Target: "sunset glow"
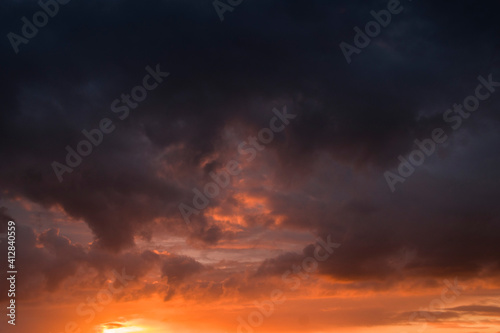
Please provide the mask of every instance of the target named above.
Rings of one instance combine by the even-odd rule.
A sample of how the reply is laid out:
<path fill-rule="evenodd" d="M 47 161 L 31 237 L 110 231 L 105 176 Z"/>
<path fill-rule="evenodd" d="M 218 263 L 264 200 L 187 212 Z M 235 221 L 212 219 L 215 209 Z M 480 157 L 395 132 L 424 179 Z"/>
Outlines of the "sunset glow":
<path fill-rule="evenodd" d="M 3 41 L 0 45 L 0 275 L 0 333 L 500 333 L 500 40 L 500 1 L 351 0 L 111 0 L 1 0 Z"/>
<path fill-rule="evenodd" d="M 108 328 L 103 328 L 102 333 L 127 333 L 140 332 L 145 331 L 145 329 L 140 327 L 131 326 L 129 327 Z"/>

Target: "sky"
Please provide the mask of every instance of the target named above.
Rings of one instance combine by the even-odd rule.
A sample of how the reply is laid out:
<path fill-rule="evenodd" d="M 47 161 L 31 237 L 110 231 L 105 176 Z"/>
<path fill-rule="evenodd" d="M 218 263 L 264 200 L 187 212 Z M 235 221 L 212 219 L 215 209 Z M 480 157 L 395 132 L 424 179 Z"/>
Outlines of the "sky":
<path fill-rule="evenodd" d="M 143 2 L 128 0 L 4 0 L 0 5 L 0 76 L 0 272 L 1 332 L 80 333 L 170 332 L 187 333 L 380 333 L 500 333 L 500 206 L 499 157 L 500 55 L 498 1 L 476 1 L 370 0 L 162 0 Z"/>

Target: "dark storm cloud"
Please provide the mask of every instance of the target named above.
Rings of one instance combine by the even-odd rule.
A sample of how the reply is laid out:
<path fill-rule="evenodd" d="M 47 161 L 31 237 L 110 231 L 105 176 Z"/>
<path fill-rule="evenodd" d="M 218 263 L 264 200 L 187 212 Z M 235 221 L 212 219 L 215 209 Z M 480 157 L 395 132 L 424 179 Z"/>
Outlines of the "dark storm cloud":
<path fill-rule="evenodd" d="M 174 256 L 165 259 L 162 266 L 162 274 L 164 277 L 168 277 L 169 283 L 175 284 L 181 282 L 188 277 L 196 273 L 201 271 L 204 267 L 200 263 L 193 259 L 185 256 Z"/>
<path fill-rule="evenodd" d="M 430 129 L 441 123 L 441 113 L 453 103 L 461 101 L 474 89 L 477 75 L 487 75 L 498 66 L 498 25 L 493 2 L 479 6 L 470 0 L 451 5 L 419 2 L 405 3 L 405 9 L 382 34 L 348 66 L 338 46 L 341 41 L 352 42 L 354 26 L 363 26 L 370 18 L 369 11 L 385 8 L 386 1 L 339 1 L 332 3 L 317 1 L 252 1 L 240 6 L 221 23 L 209 1 L 161 1 L 146 5 L 133 1 L 73 1 L 60 8 L 60 12 L 16 55 L 5 37 L 2 44 L 3 81 L 0 85 L 3 107 L 0 117 L 0 151 L 5 162 L 0 165 L 0 181 L 6 197 L 22 196 L 46 206 L 60 204 L 70 216 L 86 220 L 102 246 L 116 250 L 132 245 L 140 227 L 162 216 L 182 224 L 176 205 L 191 194 L 191 175 L 199 171 L 203 158 L 215 152 L 225 126 L 234 120 L 258 128 L 268 122 L 270 106 L 284 99 L 299 117 L 288 129 L 287 142 L 277 148 L 286 176 L 302 172 L 319 151 L 326 151 L 336 160 L 356 167 L 380 169 L 395 165 L 397 156 L 411 149 L 414 138 L 428 135 Z M 382 205 L 365 204 L 362 221 L 332 223 L 320 204 L 296 203 L 312 210 L 321 233 L 344 230 L 354 239 L 365 241 L 345 262 L 345 276 L 381 269 L 383 258 L 401 247 L 405 236 L 415 242 L 425 238 L 422 244 L 409 243 L 426 253 L 426 247 L 449 243 L 455 251 L 464 232 L 455 231 L 450 241 L 445 235 L 452 227 L 436 227 L 443 233 L 424 237 L 440 218 L 441 210 L 417 228 L 418 219 L 409 221 L 413 234 L 396 225 L 394 219 L 401 218 L 403 209 L 387 218 L 381 215 Z M 59 184 L 50 166 L 53 160 L 64 162 L 66 144 L 74 147 L 82 137 L 80 130 L 95 128 L 103 116 L 115 120 L 117 131 L 105 137 L 103 144 Z M 111 102 L 140 82 L 147 66 L 157 64 L 172 75 L 121 123 L 110 111 Z M 30 16 L 39 8 L 32 2 L 5 1 L 2 5 L 2 34 L 20 32 L 22 15 Z M 202 216 L 189 231 L 192 238 L 212 245 L 226 235 Z M 489 233 L 473 229 L 477 236 L 486 237 L 475 250 L 464 253 L 467 262 L 480 253 L 491 254 Z M 470 125 L 484 118 L 498 118 L 491 112 L 499 103 L 495 96 Z M 310 218 L 302 211 L 287 220 L 287 225 L 305 228 Z M 491 221 L 494 217 L 478 215 L 480 204 L 467 203 L 469 217 Z M 292 197 L 285 195 L 274 202 L 277 211 Z M 355 268 L 351 263 L 360 262 L 368 252 L 373 260 Z M 424 261 L 420 264 L 438 266 L 451 252 L 433 262 Z M 157 176 L 162 165 L 172 168 L 162 177 Z M 164 148 L 181 147 L 164 158 Z M 461 219 L 457 214 L 445 219 L 451 224 Z M 347 221 L 356 220 L 346 212 L 341 212 Z M 420 192 L 423 204 L 429 202 Z"/>
<path fill-rule="evenodd" d="M 491 315 L 495 314 L 500 315 L 500 307 L 495 306 L 475 305 L 469 305 L 465 306 L 461 306 L 448 309 L 449 310 L 453 311 L 470 313 Z"/>
<path fill-rule="evenodd" d="M 316 184 L 313 191 L 302 185 L 303 195 L 298 196 L 288 193 L 268 193 L 272 213 L 287 216 L 281 224 L 290 228 L 316 230 L 324 238 L 330 234 L 334 242 L 342 244 L 335 254 L 319 266 L 319 273 L 328 275 L 340 280 L 351 281 L 382 281 L 395 283 L 408 278 L 449 278 L 457 276 L 462 280 L 467 280 L 480 276 L 488 279 L 498 275 L 500 264 L 498 256 L 499 247 L 496 236 L 500 231 L 498 206 L 496 202 L 498 195 L 498 181 L 493 181 L 489 184 L 471 182 L 466 179 L 436 179 L 431 172 L 417 174 L 413 183 L 408 184 L 404 191 L 396 196 L 380 190 L 381 184 L 374 187 L 371 181 L 351 181 L 347 184 L 330 182 L 322 187 Z M 296 254 L 286 254 L 265 261 L 259 269 L 262 274 L 280 275 L 298 259 Z M 312 246 L 304 247 L 303 256 L 312 256 Z M 480 163 L 469 171 L 477 177 Z M 337 197 L 339 191 L 345 198 Z M 385 283 L 387 289 L 392 283 Z M 467 154 L 464 159 L 471 158 Z"/>
<path fill-rule="evenodd" d="M 162 277 L 167 277 L 168 288 L 164 297 L 164 300 L 167 301 L 171 299 L 175 294 L 178 287 L 188 278 L 203 270 L 204 266 L 192 258 L 184 256 L 172 256 L 164 259 L 161 269 Z"/>
<path fill-rule="evenodd" d="M 2 229 L 0 230 L 3 232 L 5 227 L 9 221 L 13 220 L 13 218 L 8 214 L 7 209 L 6 207 L 0 207 L 0 221 Z"/>
<path fill-rule="evenodd" d="M 169 297 L 173 295 L 176 289 L 182 287 L 193 275 L 206 269 L 203 265 L 190 257 L 171 254 L 160 254 L 150 251 L 129 251 L 118 254 L 110 253 L 96 246 L 86 247 L 73 243 L 55 229 L 50 229 L 40 234 L 36 234 L 30 227 L 16 225 L 16 237 L 17 249 L 16 264 L 20 267 L 17 277 L 22 288 L 18 293 L 18 298 L 29 300 L 36 299 L 48 291 L 54 292 L 63 288 L 65 282 L 70 281 L 75 284 L 81 283 L 83 278 L 89 278 L 92 286 L 98 288 L 106 284 L 110 276 L 115 274 L 130 277 L 129 281 L 142 289 L 133 289 L 132 294 L 143 296 L 148 293 L 148 286 L 142 281 L 148 273 L 166 279 L 165 283 L 156 286 L 152 291 L 163 293 Z M 1 282 L 1 287 L 7 287 L 7 280 Z M 2 262 L 0 268 L 7 270 L 6 264 Z M 122 282 L 115 280 L 116 287 Z"/>
<path fill-rule="evenodd" d="M 394 316 L 394 322 L 407 323 L 410 317 L 410 321 L 419 322 L 450 322 L 453 320 L 461 320 L 465 319 L 469 316 L 480 315 L 480 316 L 489 317 L 489 320 L 495 321 L 500 314 L 500 308 L 496 306 L 478 305 L 466 305 L 457 307 L 441 309 L 436 311 L 422 311 L 426 309 L 421 308 L 417 311 L 413 312 L 402 312 Z"/>

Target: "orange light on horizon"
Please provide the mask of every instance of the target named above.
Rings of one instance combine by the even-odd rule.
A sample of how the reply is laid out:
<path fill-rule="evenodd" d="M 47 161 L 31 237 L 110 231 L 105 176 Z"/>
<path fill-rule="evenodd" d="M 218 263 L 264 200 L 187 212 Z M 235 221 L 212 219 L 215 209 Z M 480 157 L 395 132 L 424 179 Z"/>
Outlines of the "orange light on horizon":
<path fill-rule="evenodd" d="M 139 332 L 144 331 L 144 328 L 139 327 L 135 326 L 132 326 L 130 327 L 113 328 L 109 329 L 103 329 L 103 333 L 124 333 Z"/>
<path fill-rule="evenodd" d="M 129 333 L 142 332 L 146 331 L 146 328 L 139 326 L 130 326 L 119 324 L 104 324 L 102 328 L 102 333 Z"/>

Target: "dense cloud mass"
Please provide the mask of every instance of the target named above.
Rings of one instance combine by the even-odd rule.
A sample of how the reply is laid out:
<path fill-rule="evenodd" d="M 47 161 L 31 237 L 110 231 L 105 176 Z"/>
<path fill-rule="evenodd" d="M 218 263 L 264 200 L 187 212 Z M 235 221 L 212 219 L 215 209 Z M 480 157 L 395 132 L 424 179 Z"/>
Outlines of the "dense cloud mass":
<path fill-rule="evenodd" d="M 498 3 L 401 1 L 402 11 L 348 63 L 339 45 L 342 41 L 354 45 L 355 26 L 363 28 L 373 18 L 369 11 L 387 9 L 387 1 L 255 0 L 242 3 L 220 21 L 211 1 L 174 0 L 145 3 L 130 0 L 69 2 L 27 43 L 19 44 L 17 54 L 7 36 L 10 31 L 20 35 L 24 16 L 30 19 L 40 6 L 33 1 L 5 0 L 1 5 L 2 111 L 0 115 L 0 199 L 4 202 L 27 203 L 62 212 L 67 219 L 87 224 L 93 239 L 87 244 L 74 243 L 57 228 L 41 230 L 29 224 L 19 226 L 19 260 L 27 263 L 19 279 L 26 285 L 24 298 L 34 298 L 59 289 L 85 272 L 104 285 L 112 270 L 122 270 L 135 277 L 128 297 L 158 294 L 167 302 L 175 297 L 220 299 L 226 296 L 266 294 L 286 270 L 314 253 L 314 238 L 330 238 L 342 246 L 317 269 L 320 276 L 346 284 L 341 288 L 387 288 L 412 278 L 422 283 L 459 275 L 462 280 L 497 279 L 500 273 L 500 228 L 498 159 L 500 88 L 498 84 L 484 85 L 484 80 L 500 82 Z M 432 137 L 435 128 L 442 128 L 447 140 L 392 191 L 384 175 L 387 171 L 398 174 L 401 156 L 407 159 L 415 148 L 415 141 Z M 90 153 L 58 177 L 53 162 L 67 165 L 68 148 L 75 150 L 86 137 L 82 132 L 101 128 L 105 117 L 115 126 Z M 442 115 L 474 93 L 480 83 L 490 96 L 454 130 Z M 280 247 L 268 239 L 271 233 L 283 235 L 280 250 L 236 264 L 235 258 L 247 249 Z M 196 193 L 224 173 L 230 178 L 214 197 L 196 207 Z M 472 313 L 498 313 L 498 307 L 477 304 L 446 309 L 449 319 Z M 272 123 L 284 125 L 267 144 L 252 148 L 251 139 Z M 138 86 L 156 83 L 143 101 L 132 106 L 121 98 Z M 181 237 L 184 246 L 161 251 L 136 245 L 161 242 L 162 237 Z M 15 214 L 2 206 L 0 213 L 1 228 Z M 191 208 L 188 224 L 178 207 L 182 202 Z M 238 173 L 229 177 L 229 161 L 238 161 Z M 202 257 L 216 248 L 218 264 Z M 292 233 L 312 235 L 302 238 Z"/>

